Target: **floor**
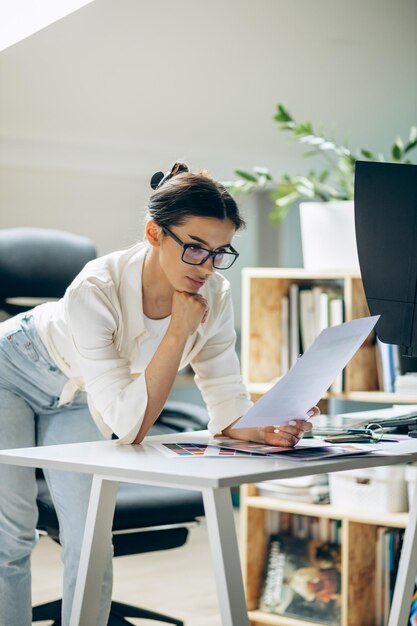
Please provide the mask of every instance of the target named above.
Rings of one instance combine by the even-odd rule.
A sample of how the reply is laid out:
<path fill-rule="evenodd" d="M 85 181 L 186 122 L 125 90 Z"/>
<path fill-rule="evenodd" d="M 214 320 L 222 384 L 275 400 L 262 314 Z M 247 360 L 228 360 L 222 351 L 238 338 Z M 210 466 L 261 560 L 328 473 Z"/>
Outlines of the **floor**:
<path fill-rule="evenodd" d="M 114 560 L 114 589 L 113 598 L 122 602 L 135 604 L 167 614 L 183 620 L 187 626 L 220 626 L 221 622 L 219 613 L 205 521 L 203 518 L 200 525 L 190 531 L 188 542 L 181 548 L 163 552 L 156 552 L 134 556 L 120 557 Z M 46 537 L 42 537 L 34 550 L 32 562 L 33 590 L 33 601 L 34 605 L 56 599 L 61 596 L 62 572 L 59 546 Z M 160 622 L 131 619 L 131 623 L 139 626 L 159 626 Z M 52 622 L 37 622 L 37 626 L 47 626 Z"/>

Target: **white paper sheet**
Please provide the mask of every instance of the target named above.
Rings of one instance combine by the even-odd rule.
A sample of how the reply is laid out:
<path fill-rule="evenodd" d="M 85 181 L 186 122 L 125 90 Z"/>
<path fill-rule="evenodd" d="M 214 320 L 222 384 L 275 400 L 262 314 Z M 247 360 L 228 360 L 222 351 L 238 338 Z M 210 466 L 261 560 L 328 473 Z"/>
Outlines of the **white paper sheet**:
<path fill-rule="evenodd" d="M 307 419 L 307 411 L 317 403 L 358 349 L 372 330 L 380 316 L 373 316 L 355 320 L 323 330 L 312 345 L 297 361 L 287 374 L 283 377 L 235 424 L 235 428 L 275 425 L 281 425 L 292 419 Z"/>

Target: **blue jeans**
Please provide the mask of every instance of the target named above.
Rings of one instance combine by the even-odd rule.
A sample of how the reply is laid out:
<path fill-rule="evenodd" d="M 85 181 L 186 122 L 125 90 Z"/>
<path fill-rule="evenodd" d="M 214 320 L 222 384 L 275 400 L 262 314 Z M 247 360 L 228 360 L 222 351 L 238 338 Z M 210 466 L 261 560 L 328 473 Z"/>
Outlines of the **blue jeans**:
<path fill-rule="evenodd" d="M 79 392 L 70 404 L 58 408 L 59 396 L 67 378 L 55 365 L 38 335 L 31 314 L 24 314 L 0 323 L 0 449 L 98 440 L 103 438 L 89 413 L 85 392 Z M 27 626 L 31 625 L 31 588 L 30 557 L 37 538 L 36 528 L 37 518 L 35 469 L 0 464 L 0 626 Z M 45 475 L 59 519 L 64 571 L 64 586 L 62 616 L 62 626 L 68 626 L 91 487 L 91 476 L 79 473 L 45 470 Z M 111 602 L 112 576 L 112 546 L 110 537 L 103 549 L 107 554 L 107 567 L 101 595 L 98 626 L 106 626 Z"/>

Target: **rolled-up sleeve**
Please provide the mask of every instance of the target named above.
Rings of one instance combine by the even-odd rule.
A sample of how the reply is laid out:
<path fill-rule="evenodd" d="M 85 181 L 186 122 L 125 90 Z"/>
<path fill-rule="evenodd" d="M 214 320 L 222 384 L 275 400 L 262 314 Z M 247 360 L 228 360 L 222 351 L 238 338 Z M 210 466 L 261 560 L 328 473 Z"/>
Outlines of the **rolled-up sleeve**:
<path fill-rule="evenodd" d="M 201 392 L 207 407 L 210 419 L 208 428 L 213 435 L 220 432 L 234 421 L 246 413 L 253 403 L 251 402 L 240 372 L 240 365 L 235 349 L 236 337 L 230 291 L 226 290 L 222 295 L 222 307 L 215 327 L 200 351 L 191 361 L 191 365 L 195 373 L 195 380 Z"/>
<path fill-rule="evenodd" d="M 119 314 L 112 303 L 112 299 L 106 288 L 86 281 L 72 289 L 66 298 L 66 313 L 78 367 L 83 378 L 89 402 L 99 414 L 106 425 L 118 436 L 121 443 L 131 443 L 139 430 L 146 410 L 148 400 L 145 374 L 135 377 L 131 373 L 129 361 L 122 357 L 116 347 L 114 340 L 119 322 Z"/>

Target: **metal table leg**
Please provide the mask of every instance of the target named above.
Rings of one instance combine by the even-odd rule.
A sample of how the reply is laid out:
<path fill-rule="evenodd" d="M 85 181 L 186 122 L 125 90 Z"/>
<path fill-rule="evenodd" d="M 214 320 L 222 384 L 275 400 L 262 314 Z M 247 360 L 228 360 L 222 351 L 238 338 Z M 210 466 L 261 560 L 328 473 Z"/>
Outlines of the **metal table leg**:
<path fill-rule="evenodd" d="M 103 480 L 100 476 L 94 475 L 93 479 L 82 549 L 70 621 L 70 626 L 91 626 L 97 623 L 100 593 L 104 577 L 105 555 L 102 548 L 111 532 L 118 485 L 118 481 Z"/>
<path fill-rule="evenodd" d="M 417 483 L 410 511 L 409 517 L 405 533 L 396 581 L 389 619 L 388 626 L 407 626 L 412 597 L 417 570 Z"/>
<path fill-rule="evenodd" d="M 233 512 L 230 488 L 220 488 L 203 490 L 203 496 L 214 571 L 216 580 L 218 598 L 222 621 L 222 626 L 249 626 L 249 622 L 243 587 L 243 583 Z"/>

